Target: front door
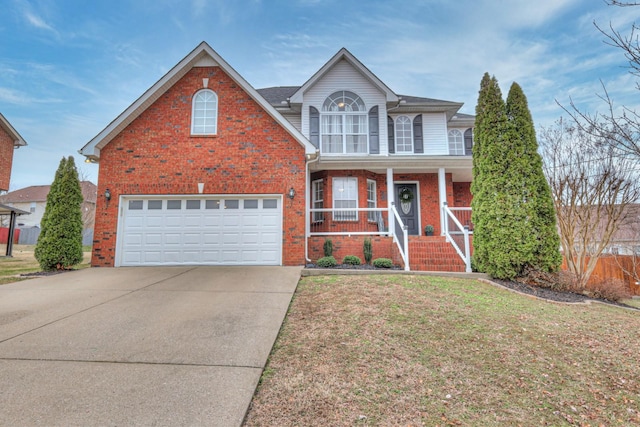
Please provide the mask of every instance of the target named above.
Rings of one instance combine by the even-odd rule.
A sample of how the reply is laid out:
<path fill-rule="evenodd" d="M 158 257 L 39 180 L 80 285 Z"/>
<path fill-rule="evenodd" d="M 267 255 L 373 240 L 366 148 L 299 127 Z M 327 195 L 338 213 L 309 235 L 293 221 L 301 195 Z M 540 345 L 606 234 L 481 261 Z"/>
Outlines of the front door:
<path fill-rule="evenodd" d="M 420 235 L 419 224 L 418 201 L 417 184 L 396 184 L 395 187 L 396 192 L 395 193 L 396 207 L 403 222 L 408 228 L 408 235 Z"/>

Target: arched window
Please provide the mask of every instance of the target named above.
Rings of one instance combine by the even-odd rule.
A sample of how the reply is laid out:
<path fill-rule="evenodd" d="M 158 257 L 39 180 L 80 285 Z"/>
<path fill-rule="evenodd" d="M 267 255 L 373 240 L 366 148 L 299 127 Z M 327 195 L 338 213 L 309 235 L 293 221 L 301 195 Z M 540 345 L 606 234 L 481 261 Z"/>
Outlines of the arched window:
<path fill-rule="evenodd" d="M 457 129 L 453 129 L 448 132 L 449 152 L 450 155 L 464 155 L 464 151 L 463 136 L 461 132 Z"/>
<path fill-rule="evenodd" d="M 396 153 L 413 153 L 412 123 L 410 118 L 406 116 L 398 116 L 395 121 L 395 138 L 396 136 L 395 147 Z"/>
<path fill-rule="evenodd" d="M 216 93 L 208 89 L 204 89 L 197 92 L 193 97 L 192 108 L 191 133 L 195 135 L 212 135 L 217 133 L 217 123 L 218 101 Z"/>
<path fill-rule="evenodd" d="M 368 153 L 368 117 L 365 105 L 361 98 L 353 92 L 345 91 L 338 91 L 327 97 L 322 107 L 320 132 L 322 141 L 321 148 L 323 153 L 343 154 L 350 153 Z"/>

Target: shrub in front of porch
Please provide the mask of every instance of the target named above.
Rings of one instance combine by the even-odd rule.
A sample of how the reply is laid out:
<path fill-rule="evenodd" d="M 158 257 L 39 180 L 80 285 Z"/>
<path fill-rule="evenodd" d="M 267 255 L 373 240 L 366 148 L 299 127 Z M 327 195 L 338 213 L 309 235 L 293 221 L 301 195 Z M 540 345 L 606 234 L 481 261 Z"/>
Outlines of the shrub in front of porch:
<path fill-rule="evenodd" d="M 374 260 L 373 261 L 373 266 L 377 268 L 391 268 L 393 267 L 393 263 L 391 259 L 385 258 L 378 258 Z"/>
<path fill-rule="evenodd" d="M 326 256 L 319 259 L 318 260 L 316 264 L 320 267 L 325 268 L 331 268 L 337 266 L 337 262 L 335 258 L 332 256 Z"/>
<path fill-rule="evenodd" d="M 361 265 L 362 263 L 361 259 L 358 257 L 354 255 L 348 255 L 344 257 L 342 263 L 348 265 Z"/>

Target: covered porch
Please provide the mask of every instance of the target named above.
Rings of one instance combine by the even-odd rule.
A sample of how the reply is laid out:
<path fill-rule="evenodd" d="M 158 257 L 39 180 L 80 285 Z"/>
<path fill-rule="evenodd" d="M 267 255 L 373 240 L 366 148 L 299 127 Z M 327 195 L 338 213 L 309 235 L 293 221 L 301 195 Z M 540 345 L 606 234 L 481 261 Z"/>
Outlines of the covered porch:
<path fill-rule="evenodd" d="M 362 256 L 365 236 L 371 238 L 374 258 L 389 258 L 406 270 L 470 271 L 471 239 L 473 228 L 471 222 L 471 159 L 467 157 L 445 156 L 440 159 L 417 159 L 413 156 L 388 164 L 373 164 L 369 158 L 366 165 L 355 165 L 352 157 L 348 163 L 339 159 L 321 160 L 314 164 L 308 173 L 307 248 L 307 260 L 314 262 L 324 255 L 322 248 L 325 240 L 330 238 L 334 244 L 334 255 L 339 262 L 346 255 Z"/>

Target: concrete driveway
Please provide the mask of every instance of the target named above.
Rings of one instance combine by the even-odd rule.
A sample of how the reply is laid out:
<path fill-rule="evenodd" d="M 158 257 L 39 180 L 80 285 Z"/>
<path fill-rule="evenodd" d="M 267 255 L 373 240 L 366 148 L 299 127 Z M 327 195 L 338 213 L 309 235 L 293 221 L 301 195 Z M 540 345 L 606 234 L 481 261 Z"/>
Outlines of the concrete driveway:
<path fill-rule="evenodd" d="M 77 271 L 0 286 L 0 425 L 15 426 L 129 426 L 133 425 L 174 426 L 237 426 L 241 424 L 300 277 L 301 267 L 148 267 L 144 268 L 96 268 Z"/>

